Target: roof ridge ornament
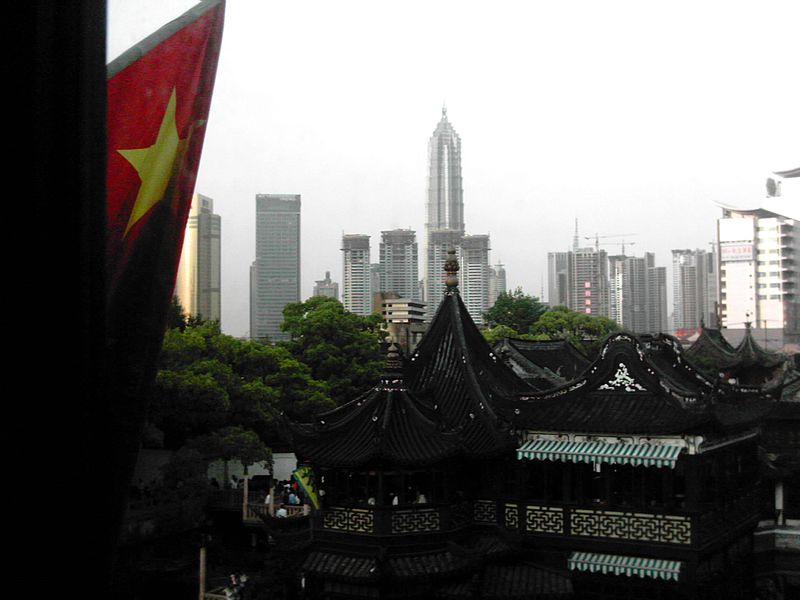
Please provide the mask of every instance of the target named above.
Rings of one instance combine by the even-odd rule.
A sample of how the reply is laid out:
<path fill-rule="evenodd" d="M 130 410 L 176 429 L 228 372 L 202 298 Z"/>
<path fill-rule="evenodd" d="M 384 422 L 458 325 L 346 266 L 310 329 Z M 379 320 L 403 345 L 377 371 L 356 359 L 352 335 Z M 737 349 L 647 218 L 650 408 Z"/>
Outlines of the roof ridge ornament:
<path fill-rule="evenodd" d="M 446 294 L 450 294 L 458 290 L 457 289 L 459 284 L 458 272 L 460 268 L 456 255 L 455 250 L 452 246 L 448 251 L 448 257 L 444 264 L 446 275 L 445 283 L 447 287 Z"/>

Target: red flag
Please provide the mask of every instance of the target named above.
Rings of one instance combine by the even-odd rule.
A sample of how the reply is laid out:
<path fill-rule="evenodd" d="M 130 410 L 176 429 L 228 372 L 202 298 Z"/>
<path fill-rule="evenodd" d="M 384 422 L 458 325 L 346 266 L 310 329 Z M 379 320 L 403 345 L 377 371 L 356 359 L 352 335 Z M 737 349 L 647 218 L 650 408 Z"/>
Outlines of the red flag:
<path fill-rule="evenodd" d="M 147 310 L 149 319 L 159 313 L 166 313 L 172 293 L 206 128 L 221 42 L 225 3 L 221 1 L 202 3 L 167 25 L 109 65 L 107 122 L 108 148 L 107 192 L 107 266 L 109 290 L 109 313 L 112 319 L 120 319 L 116 303 L 130 295 L 148 295 L 153 303 Z"/>
<path fill-rule="evenodd" d="M 115 469 L 108 476 L 108 495 L 116 505 L 109 516 L 114 536 L 118 532 L 147 409 L 147 400 L 154 378 L 176 276 L 208 118 L 222 36 L 225 0 L 203 1 L 107 66 L 107 156 L 106 295 L 107 369 L 101 374 L 108 378 L 110 398 L 99 410 L 105 437 L 111 442 L 99 450 Z"/>

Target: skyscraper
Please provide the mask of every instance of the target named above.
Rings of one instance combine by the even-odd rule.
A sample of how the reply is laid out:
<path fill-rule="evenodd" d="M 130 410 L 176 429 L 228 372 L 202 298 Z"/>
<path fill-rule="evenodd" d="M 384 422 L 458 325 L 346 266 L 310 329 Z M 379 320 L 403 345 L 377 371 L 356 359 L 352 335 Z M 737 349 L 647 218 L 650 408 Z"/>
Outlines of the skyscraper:
<path fill-rule="evenodd" d="M 716 318 L 717 283 L 716 262 L 714 253 L 699 249 L 673 249 L 672 254 L 673 294 L 673 330 L 698 328 L 702 322 L 711 327 L 717 327 Z"/>
<path fill-rule="evenodd" d="M 489 253 L 490 247 L 489 236 L 485 234 L 463 236 L 461 241 L 460 270 L 459 276 L 461 296 L 471 316 L 479 327 L 484 324 L 484 313 L 489 307 Z"/>
<path fill-rule="evenodd" d="M 176 294 L 187 314 L 209 320 L 221 320 L 221 217 L 213 212 L 213 199 L 196 193 L 193 198 L 186 230 L 176 283 Z"/>
<path fill-rule="evenodd" d="M 503 264 L 498 263 L 493 267 L 489 267 L 489 299 L 488 308 L 492 308 L 500 295 L 501 294 L 507 291 L 506 273 Z"/>
<path fill-rule="evenodd" d="M 742 329 L 748 321 L 756 328 L 782 330 L 785 335 L 794 338 L 800 334 L 800 307 L 797 294 L 800 272 L 797 267 L 797 258 L 800 254 L 800 230 L 797 219 L 762 208 L 742 209 L 723 207 L 723 217 L 717 221 L 720 268 L 719 272 L 721 325 L 731 329 Z"/>
<path fill-rule="evenodd" d="M 358 234 L 345 234 L 342 239 L 343 265 L 342 300 L 345 309 L 359 315 L 366 316 L 372 313 L 371 267 L 370 258 L 370 236 Z"/>
<path fill-rule="evenodd" d="M 571 270 L 572 252 L 550 252 L 548 255 L 548 294 L 547 301 L 550 306 L 564 306 L 571 307 L 571 302 L 570 291 L 572 287 L 571 280 Z"/>
<path fill-rule="evenodd" d="M 572 253 L 572 260 L 570 266 L 570 308 L 577 311 L 594 316 L 610 316 L 608 260 L 606 251 L 592 248 L 580 248 Z"/>
<path fill-rule="evenodd" d="M 463 192 L 461 172 L 461 140 L 448 120 L 446 108 L 443 108 L 441 118 L 429 141 L 428 148 L 429 168 L 425 226 L 426 240 L 425 270 L 424 274 L 425 286 L 425 297 L 428 307 L 428 321 L 432 317 L 444 293 L 444 263 L 451 248 L 456 249 L 458 257 L 461 239 L 464 234 L 463 205 Z"/>
<path fill-rule="evenodd" d="M 461 174 L 461 140 L 447 118 L 447 109 L 443 108 L 441 118 L 429 142 L 428 154 L 429 158 L 428 196 L 427 209 L 426 232 L 445 230 L 464 232 L 462 175 Z"/>
<path fill-rule="evenodd" d="M 339 284 L 331 280 L 329 271 L 326 271 L 324 279 L 315 281 L 312 295 L 315 297 L 322 296 L 329 297 L 339 300 Z"/>
<path fill-rule="evenodd" d="M 395 292 L 401 298 L 412 300 L 420 300 L 418 293 L 418 249 L 415 231 L 406 229 L 396 229 L 381 232 L 382 236 L 380 246 L 380 282 L 379 289 L 372 291 Z"/>
<path fill-rule="evenodd" d="M 256 199 L 256 258 L 251 267 L 250 288 L 251 303 L 250 312 L 250 337 L 254 339 L 267 339 L 275 341 L 288 339 L 288 335 L 280 330 L 283 319 L 282 312 L 287 303 L 300 301 L 300 217 L 301 195 L 283 195 L 257 194 Z"/>

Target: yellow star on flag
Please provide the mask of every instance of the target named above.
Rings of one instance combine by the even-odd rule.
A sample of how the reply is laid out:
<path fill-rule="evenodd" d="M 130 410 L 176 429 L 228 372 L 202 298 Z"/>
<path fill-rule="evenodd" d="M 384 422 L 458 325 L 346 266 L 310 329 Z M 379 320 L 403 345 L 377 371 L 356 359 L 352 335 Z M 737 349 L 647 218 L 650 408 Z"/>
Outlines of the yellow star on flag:
<path fill-rule="evenodd" d="M 185 146 L 185 141 L 179 138 L 176 123 L 176 92 L 173 88 L 155 143 L 150 147 L 138 149 L 123 149 L 117 150 L 137 171 L 142 182 L 124 235 L 154 206 L 162 200 L 173 176 L 176 164 Z"/>

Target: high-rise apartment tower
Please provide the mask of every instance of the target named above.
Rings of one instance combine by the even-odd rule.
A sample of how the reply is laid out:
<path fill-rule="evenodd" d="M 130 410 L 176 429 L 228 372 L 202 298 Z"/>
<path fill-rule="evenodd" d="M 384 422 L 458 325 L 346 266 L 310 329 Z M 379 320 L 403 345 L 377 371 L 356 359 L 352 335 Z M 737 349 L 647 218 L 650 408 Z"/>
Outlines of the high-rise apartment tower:
<path fill-rule="evenodd" d="M 204 319 L 221 321 L 221 217 L 213 212 L 213 199 L 199 194 L 195 194 L 190 209 L 176 283 L 176 294 L 188 315 L 199 316 Z"/>
<path fill-rule="evenodd" d="M 287 303 L 300 301 L 300 217 L 301 195 L 283 195 L 257 194 L 256 199 L 256 258 L 251 267 L 250 286 L 251 305 L 250 310 L 250 337 L 254 339 L 267 339 L 273 341 L 288 339 L 288 335 L 281 331 L 280 327 L 283 321 L 283 310 Z"/>
<path fill-rule="evenodd" d="M 343 265 L 342 300 L 345 309 L 359 315 L 366 316 L 372 313 L 373 309 L 372 302 L 372 296 L 370 252 L 370 236 L 358 234 L 345 234 L 342 239 Z"/>

